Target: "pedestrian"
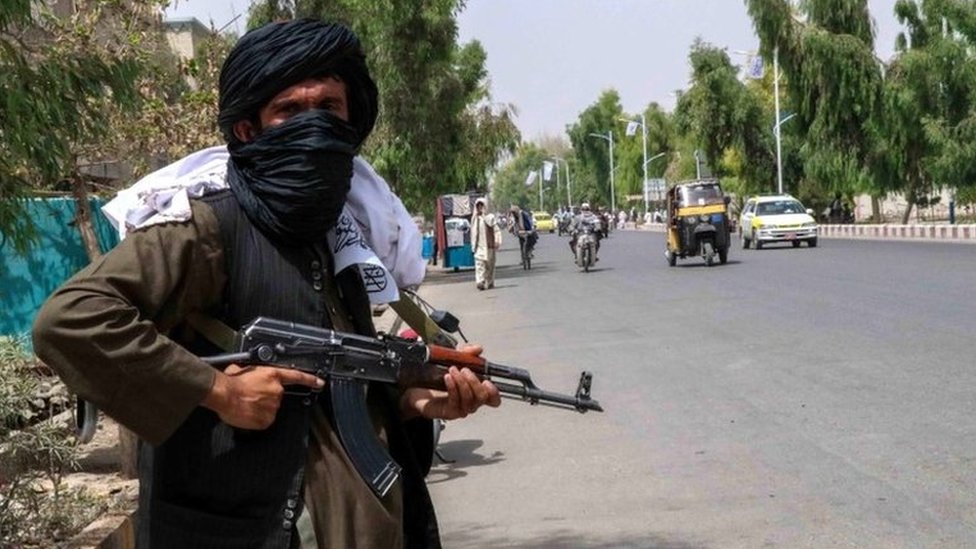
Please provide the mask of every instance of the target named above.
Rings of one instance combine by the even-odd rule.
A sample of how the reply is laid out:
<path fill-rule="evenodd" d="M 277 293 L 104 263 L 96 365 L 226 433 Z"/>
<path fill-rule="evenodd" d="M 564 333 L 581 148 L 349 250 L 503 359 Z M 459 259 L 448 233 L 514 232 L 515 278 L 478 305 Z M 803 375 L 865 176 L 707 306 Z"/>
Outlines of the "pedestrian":
<path fill-rule="evenodd" d="M 451 369 L 445 376 L 446 392 L 376 386 L 369 389 L 370 414 L 402 471 L 401 478 L 382 499 L 360 478 L 333 429 L 333 405 L 321 379 L 298 371 L 264 366 L 212 368 L 195 355 L 212 349 L 192 327 L 192 316 L 201 314 L 236 328 L 260 316 L 373 335 L 367 284 L 377 282 L 357 268 L 334 269 L 344 249 L 363 249 L 366 241 L 344 212 L 353 173 L 353 159 L 377 119 L 377 94 L 357 37 L 344 26 L 306 19 L 270 24 L 245 34 L 231 51 L 221 70 L 218 126 L 228 144 L 227 188 L 189 201 L 190 217 L 135 229 L 117 247 L 70 279 L 43 306 L 34 325 L 34 351 L 79 394 L 141 437 L 138 548 L 199 547 L 440 547 L 436 521 L 422 475 L 430 459 L 431 419 L 464 417 L 484 405 L 498 406 L 498 389 L 466 370 Z M 306 386 L 316 392 L 300 396 L 284 395 L 284 386 Z"/>
<path fill-rule="evenodd" d="M 829 207 L 829 215 L 830 223 L 834 224 L 838 224 L 842 222 L 843 208 L 842 196 L 840 192 L 837 192 Z"/>
<path fill-rule="evenodd" d="M 497 227 L 494 214 L 487 213 L 486 199 L 480 196 L 475 203 L 475 213 L 472 219 L 471 239 L 475 260 L 475 271 L 476 287 L 480 290 L 490 289 L 494 288 L 494 274 L 496 259 L 496 251 L 500 244 L 501 232 Z"/>

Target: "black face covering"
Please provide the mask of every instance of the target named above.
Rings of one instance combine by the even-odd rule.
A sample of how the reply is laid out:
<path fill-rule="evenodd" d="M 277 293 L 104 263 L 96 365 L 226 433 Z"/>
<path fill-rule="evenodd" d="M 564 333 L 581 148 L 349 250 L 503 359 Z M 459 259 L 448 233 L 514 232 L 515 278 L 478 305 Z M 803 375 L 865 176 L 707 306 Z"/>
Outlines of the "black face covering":
<path fill-rule="evenodd" d="M 264 129 L 253 141 L 230 145 L 231 160 L 228 164 L 228 183 L 249 219 L 268 236 L 280 242 L 320 243 L 336 224 L 350 187 L 353 160 L 358 142 L 356 129 L 326 111 L 310 110 L 290 118 L 282 124 Z"/>

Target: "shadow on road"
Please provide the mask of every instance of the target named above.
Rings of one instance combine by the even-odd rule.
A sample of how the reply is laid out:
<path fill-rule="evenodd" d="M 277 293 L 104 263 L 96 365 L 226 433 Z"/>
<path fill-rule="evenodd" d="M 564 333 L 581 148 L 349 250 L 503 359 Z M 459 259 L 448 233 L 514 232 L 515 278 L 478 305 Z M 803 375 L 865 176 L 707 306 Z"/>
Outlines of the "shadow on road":
<path fill-rule="evenodd" d="M 439 445 L 439 452 L 450 462 L 440 463 L 435 457 L 435 463 L 427 477 L 427 483 L 432 484 L 444 482 L 467 475 L 464 469 L 490 465 L 503 461 L 505 457 L 503 452 L 496 451 L 490 455 L 486 456 L 475 451 L 484 445 L 483 440 L 467 439 L 444 442 Z"/>
<path fill-rule="evenodd" d="M 501 537 L 482 534 L 478 528 L 468 528 L 461 532 L 451 533 L 444 536 L 445 546 L 456 547 L 517 547 L 525 549 L 561 549 L 569 547 L 578 548 L 609 549 L 626 548 L 659 549 L 706 549 L 707 545 L 673 539 L 666 535 L 650 533 L 644 534 L 635 534 L 601 535 L 597 534 L 581 535 L 579 530 L 561 529 L 544 533 L 532 538 L 517 536 L 509 536 Z M 564 520 L 561 516 L 545 517 L 544 521 L 555 521 Z"/>
<path fill-rule="evenodd" d="M 724 265 L 717 262 L 710 267 L 702 260 L 702 261 L 687 260 L 683 263 L 679 260 L 675 267 L 676 268 L 716 268 L 720 269 L 722 268 L 741 264 L 742 262 L 737 260 L 729 259 Z"/>
<path fill-rule="evenodd" d="M 523 270 L 520 264 L 514 264 L 496 265 L 495 273 L 496 289 L 500 288 L 498 281 L 506 279 L 515 279 L 548 274 L 556 270 L 554 262 L 548 261 L 533 262 L 531 270 Z M 456 271 L 452 269 L 435 269 L 428 269 L 424 284 L 429 285 L 468 284 L 474 285 L 475 278 L 473 269 L 469 268 Z"/>

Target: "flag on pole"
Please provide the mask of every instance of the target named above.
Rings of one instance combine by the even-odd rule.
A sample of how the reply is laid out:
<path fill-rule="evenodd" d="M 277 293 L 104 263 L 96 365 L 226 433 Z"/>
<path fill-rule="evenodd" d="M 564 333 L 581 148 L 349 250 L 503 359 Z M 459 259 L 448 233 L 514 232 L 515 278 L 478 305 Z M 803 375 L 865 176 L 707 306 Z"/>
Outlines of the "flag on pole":
<path fill-rule="evenodd" d="M 764 62 L 762 56 L 757 55 L 752 57 L 748 60 L 747 76 L 752 79 L 762 79 L 764 76 Z"/>
<path fill-rule="evenodd" d="M 538 175 L 538 171 L 530 171 L 526 179 L 525 184 L 527 186 L 531 186 L 535 181 Z"/>
<path fill-rule="evenodd" d="M 543 178 L 545 181 L 549 181 L 552 179 L 552 175 L 554 164 L 549 161 L 544 161 L 543 166 Z"/>
<path fill-rule="evenodd" d="M 636 135 L 637 130 L 639 126 L 639 123 L 635 121 L 629 121 L 626 128 L 626 136 L 632 136 Z"/>

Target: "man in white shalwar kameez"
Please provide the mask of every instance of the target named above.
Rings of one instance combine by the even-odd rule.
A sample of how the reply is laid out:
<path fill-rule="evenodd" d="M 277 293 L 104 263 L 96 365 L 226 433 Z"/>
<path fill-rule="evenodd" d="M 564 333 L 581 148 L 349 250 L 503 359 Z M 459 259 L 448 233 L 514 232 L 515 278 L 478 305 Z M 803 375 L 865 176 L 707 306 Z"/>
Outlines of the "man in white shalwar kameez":
<path fill-rule="evenodd" d="M 485 198 L 478 198 L 475 203 L 475 212 L 472 218 L 471 227 L 471 240 L 475 261 L 475 274 L 477 289 L 482 290 L 494 288 L 494 274 L 496 258 L 496 252 L 501 240 L 501 234 L 497 227 L 494 214 L 488 213 Z"/>

